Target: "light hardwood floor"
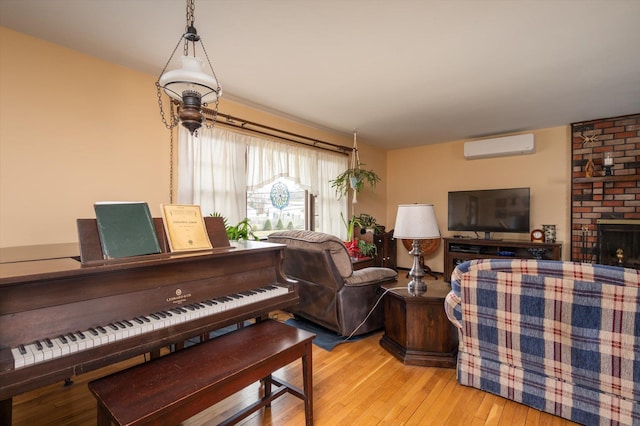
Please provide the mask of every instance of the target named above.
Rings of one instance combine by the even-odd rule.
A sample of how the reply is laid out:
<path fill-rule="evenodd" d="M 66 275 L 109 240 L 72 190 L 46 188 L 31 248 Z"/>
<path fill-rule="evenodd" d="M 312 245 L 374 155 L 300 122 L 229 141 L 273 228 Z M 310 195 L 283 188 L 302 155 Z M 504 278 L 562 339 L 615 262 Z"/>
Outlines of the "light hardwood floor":
<path fill-rule="evenodd" d="M 361 341 L 341 344 L 330 352 L 313 346 L 314 412 L 315 425 L 451 425 L 573 425 L 574 423 L 476 389 L 459 385 L 456 381 L 454 369 L 405 366 L 379 346 L 382 331 Z M 95 425 L 95 401 L 87 388 L 88 381 L 142 361 L 142 356 L 128 361 L 74 378 L 74 384 L 69 387 L 55 384 L 14 398 L 14 426 L 50 425 Z M 273 402 L 271 409 L 262 411 L 243 421 L 241 425 L 304 425 L 304 414 L 302 402 L 290 394 Z M 186 421 L 184 425 L 213 425 L 224 419 L 240 405 L 253 402 L 259 391 L 259 385 L 255 384 L 235 395 Z M 298 361 L 275 373 L 279 377 L 301 387 L 302 383 L 300 362 Z"/>

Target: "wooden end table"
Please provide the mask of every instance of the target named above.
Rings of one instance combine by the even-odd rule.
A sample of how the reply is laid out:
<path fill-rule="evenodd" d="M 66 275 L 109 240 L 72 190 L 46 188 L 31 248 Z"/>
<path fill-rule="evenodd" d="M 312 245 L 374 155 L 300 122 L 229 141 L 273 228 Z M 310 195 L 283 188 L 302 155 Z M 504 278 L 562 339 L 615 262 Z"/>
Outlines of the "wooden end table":
<path fill-rule="evenodd" d="M 394 284 L 382 285 L 384 289 L 395 288 L 386 293 L 384 300 L 385 332 L 380 341 L 381 346 L 405 364 L 410 365 L 455 368 L 457 359 L 458 341 L 458 332 L 446 316 L 444 309 L 444 298 L 450 290 L 449 285 L 441 281 L 427 280 L 427 292 L 418 296 L 409 293 L 406 286 L 409 280 L 399 273 L 398 282 Z"/>

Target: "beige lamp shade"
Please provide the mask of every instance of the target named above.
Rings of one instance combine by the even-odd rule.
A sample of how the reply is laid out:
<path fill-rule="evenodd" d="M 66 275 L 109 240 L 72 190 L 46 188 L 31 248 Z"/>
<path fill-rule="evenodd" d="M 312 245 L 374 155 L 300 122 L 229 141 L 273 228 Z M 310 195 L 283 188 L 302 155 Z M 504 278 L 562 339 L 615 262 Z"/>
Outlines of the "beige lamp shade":
<path fill-rule="evenodd" d="M 440 238 L 440 234 L 436 219 L 434 208 L 432 204 L 400 204 L 398 208 L 394 230 L 394 238 L 399 239 L 416 239 L 418 240 Z"/>

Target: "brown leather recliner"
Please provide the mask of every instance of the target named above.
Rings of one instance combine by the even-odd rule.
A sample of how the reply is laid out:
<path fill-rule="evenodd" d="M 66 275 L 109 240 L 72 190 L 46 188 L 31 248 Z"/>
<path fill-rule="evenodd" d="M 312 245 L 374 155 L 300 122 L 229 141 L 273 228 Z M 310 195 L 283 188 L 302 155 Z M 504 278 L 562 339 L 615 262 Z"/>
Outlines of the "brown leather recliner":
<path fill-rule="evenodd" d="M 268 237 L 270 242 L 286 244 L 284 263 L 284 271 L 287 276 L 299 281 L 300 304 L 287 310 L 292 313 L 336 332 L 342 336 L 357 335 L 380 329 L 384 326 L 384 310 L 381 302 L 373 309 L 383 292 L 379 288 L 381 284 L 396 281 L 398 272 L 388 268 L 372 267 L 354 271 L 349 255 L 342 241 L 333 235 L 310 231 L 277 231 Z"/>

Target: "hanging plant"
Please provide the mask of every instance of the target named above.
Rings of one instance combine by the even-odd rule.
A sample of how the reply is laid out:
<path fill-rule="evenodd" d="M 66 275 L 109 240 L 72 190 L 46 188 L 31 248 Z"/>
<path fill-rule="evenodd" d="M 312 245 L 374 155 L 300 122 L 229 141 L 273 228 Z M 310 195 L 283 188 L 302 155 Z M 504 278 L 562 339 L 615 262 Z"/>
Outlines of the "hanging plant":
<path fill-rule="evenodd" d="M 357 144 L 357 132 L 354 131 L 354 145 L 352 150 L 351 167 L 340 174 L 334 180 L 330 180 L 332 188 L 334 188 L 339 198 L 348 195 L 349 190 L 353 190 L 353 196 L 352 203 L 357 203 L 357 193 L 361 191 L 364 187 L 365 183 L 369 184 L 372 189 L 375 188 L 376 183 L 382 179 L 372 170 L 368 170 L 362 169 L 363 163 L 360 162 Z"/>
<path fill-rule="evenodd" d="M 348 195 L 349 188 L 355 192 L 359 192 L 364 188 L 364 184 L 367 183 L 373 188 L 375 188 L 375 184 L 381 180 L 375 172 L 371 170 L 366 170 L 359 168 L 364 164 L 359 164 L 358 168 L 351 168 L 344 171 L 333 180 L 331 186 L 335 189 L 336 193 L 339 197 Z"/>

